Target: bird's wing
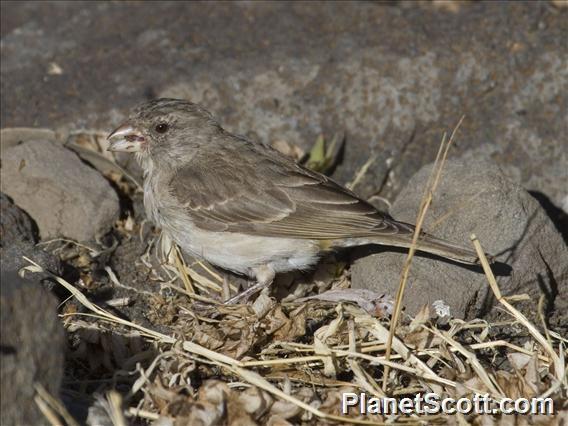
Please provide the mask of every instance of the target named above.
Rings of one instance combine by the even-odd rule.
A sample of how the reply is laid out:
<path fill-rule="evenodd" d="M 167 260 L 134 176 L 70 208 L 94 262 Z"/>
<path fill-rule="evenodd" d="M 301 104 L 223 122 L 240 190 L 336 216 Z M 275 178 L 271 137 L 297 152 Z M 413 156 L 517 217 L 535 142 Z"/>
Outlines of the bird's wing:
<path fill-rule="evenodd" d="M 198 154 L 186 167 L 180 169 L 170 182 L 170 193 L 185 206 L 195 225 L 204 230 L 234 232 L 262 236 L 324 240 L 383 235 L 412 234 L 413 226 L 395 221 L 335 182 L 325 176 L 307 169 L 267 148 L 256 147 L 252 144 L 245 144 L 237 151 L 229 150 Z"/>

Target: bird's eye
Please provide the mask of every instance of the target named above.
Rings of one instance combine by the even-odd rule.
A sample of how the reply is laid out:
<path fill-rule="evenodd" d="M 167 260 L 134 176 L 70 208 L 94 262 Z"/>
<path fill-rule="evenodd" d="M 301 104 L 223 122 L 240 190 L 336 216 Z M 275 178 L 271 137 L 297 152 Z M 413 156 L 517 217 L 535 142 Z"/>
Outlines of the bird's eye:
<path fill-rule="evenodd" d="M 155 126 L 155 131 L 159 133 L 164 133 L 168 130 L 169 126 L 165 123 L 160 123 Z"/>

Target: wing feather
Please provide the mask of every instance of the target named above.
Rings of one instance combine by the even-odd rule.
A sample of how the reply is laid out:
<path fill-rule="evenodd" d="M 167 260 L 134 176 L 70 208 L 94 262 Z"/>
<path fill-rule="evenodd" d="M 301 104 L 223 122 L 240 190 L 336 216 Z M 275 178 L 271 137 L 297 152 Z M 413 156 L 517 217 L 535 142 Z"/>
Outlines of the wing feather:
<path fill-rule="evenodd" d="M 324 175 L 309 170 L 267 147 L 230 136 L 234 138 L 221 149 L 207 150 L 196 154 L 189 164 L 177 171 L 170 183 L 171 194 L 185 206 L 195 225 L 205 230 L 234 232 L 262 236 L 323 240 L 397 234 L 411 234 L 412 226 L 397 222 Z"/>

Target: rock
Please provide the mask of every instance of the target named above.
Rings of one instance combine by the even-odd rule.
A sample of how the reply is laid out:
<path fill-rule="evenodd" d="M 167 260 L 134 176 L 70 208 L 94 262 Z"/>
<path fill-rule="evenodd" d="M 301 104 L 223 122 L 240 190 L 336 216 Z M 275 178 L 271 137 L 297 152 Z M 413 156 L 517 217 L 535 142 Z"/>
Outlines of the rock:
<path fill-rule="evenodd" d="M 37 234 L 36 226 L 26 213 L 16 206 L 4 193 L 0 193 L 0 247 L 10 246 L 16 243 L 25 242 L 30 242 L 35 243 Z"/>
<path fill-rule="evenodd" d="M 104 175 L 111 173 L 117 173 L 121 174 L 125 172 L 120 166 L 125 166 L 130 171 L 134 171 L 134 175 L 141 183 L 142 179 L 142 171 L 132 156 L 126 153 L 114 153 L 106 152 L 107 141 L 102 153 L 98 152 L 96 145 L 87 146 L 83 146 L 86 134 L 94 135 L 89 131 L 71 133 L 62 127 L 56 131 L 49 129 L 21 127 L 15 128 L 4 128 L 0 130 L 0 161 L 4 152 L 12 147 L 28 141 L 52 141 L 74 152 L 84 161 Z M 118 162 L 113 161 L 114 158 Z"/>
<path fill-rule="evenodd" d="M 57 398 L 63 376 L 63 367 L 66 343 L 64 330 L 57 316 L 57 300 L 37 283 L 24 280 L 14 273 L 3 273 L 1 277 L 0 292 L 0 329 L 1 353 L 0 374 L 1 378 L 0 407 L 0 424 L 5 425 L 36 425 L 49 424 L 38 408 L 34 400 L 36 393 L 34 386 L 39 383 L 53 396 Z"/>
<path fill-rule="evenodd" d="M 0 268 L 3 272 L 10 271 L 15 272 L 30 264 L 23 258 L 26 257 L 41 265 L 44 269 L 56 275 L 60 275 L 62 271 L 62 266 L 59 258 L 35 245 L 37 241 L 37 233 L 36 226 L 26 213 L 20 209 L 4 194 L 0 192 L 0 257 L 1 259 Z M 42 283 L 45 288 L 51 290 L 54 284 L 49 274 L 43 273 L 33 273 L 33 279 Z"/>
<path fill-rule="evenodd" d="M 23 142 L 30 141 L 43 141 L 47 140 L 63 144 L 65 137 L 61 132 L 56 132 L 50 129 L 26 127 L 19 127 L 15 128 L 3 128 L 0 132 L 0 160 L 6 150 Z"/>
<path fill-rule="evenodd" d="M 10 271 L 15 272 L 26 266 L 31 265 L 25 260 L 25 256 L 40 265 L 43 269 L 52 273 L 58 276 L 62 275 L 63 269 L 62 264 L 58 257 L 29 242 L 21 242 L 5 247 L 0 248 L 0 254 L 2 259 L 1 268 L 1 272 Z M 51 276 L 47 273 L 42 272 L 30 274 L 34 280 L 39 282 L 48 290 L 53 290 L 55 284 Z M 55 290 L 60 290 L 58 286 Z"/>
<path fill-rule="evenodd" d="M 475 232 L 486 252 L 496 255 L 498 261 L 506 263 L 513 269 L 508 276 L 503 265 L 493 268 L 502 275 L 497 278 L 502 294 L 509 295 L 527 293 L 531 298 L 532 315 L 536 312 L 535 303 L 542 293 L 547 296 L 548 312 L 553 322 L 562 316 L 568 307 L 568 300 L 564 296 L 568 291 L 568 250 L 561 236 L 537 201 L 519 185 L 509 180 L 491 160 L 482 159 L 450 160 L 445 164 L 441 180 L 426 218 L 423 230 L 440 237 L 472 248 L 469 235 Z M 440 300 L 449 306 L 451 315 L 458 318 L 469 318 L 497 314 L 492 310 L 493 302 L 484 274 L 478 269 L 473 270 L 438 259 L 416 256 L 413 261 L 404 299 L 408 314 L 415 314 L 421 306 Z M 401 271 L 406 255 L 388 250 L 358 259 L 352 267 L 352 285 L 356 288 L 368 288 L 391 296 L 396 294 Z M 392 206 L 391 215 L 399 220 L 415 223 L 419 205 L 433 165 L 424 167 L 413 177 Z"/>
<path fill-rule="evenodd" d="M 5 151 L 2 158 L 1 179 L 2 191 L 9 195 L 19 207 L 23 208 L 37 223 L 41 239 L 47 239 L 64 236 L 79 241 L 89 240 L 108 231 L 119 214 L 119 204 L 117 195 L 108 182 L 97 172 L 83 163 L 75 154 L 54 142 L 47 141 L 28 141 L 12 147 Z"/>
<path fill-rule="evenodd" d="M 566 196 L 566 123 L 568 99 L 568 45 L 566 41 L 566 13 L 543 2 L 461 2 L 451 9 L 440 7 L 437 2 L 393 2 L 387 6 L 373 2 L 296 2 L 292 4 L 247 2 L 214 3 L 161 2 L 158 13 L 154 6 L 127 2 L 97 3 L 59 2 L 32 6 L 21 2 L 5 2 L 2 11 L 2 125 L 9 126 L 29 125 L 110 130 L 121 122 L 130 108 L 143 99 L 163 95 L 186 97 L 201 102 L 220 118 L 226 129 L 248 134 L 269 143 L 280 139 L 309 148 L 321 131 L 328 137 L 344 131 L 347 140 L 344 161 L 333 176 L 346 183 L 373 153 L 378 158 L 356 190 L 365 197 L 376 192 L 390 165 L 393 172 L 381 194 L 392 200 L 418 168 L 434 160 L 441 133 L 454 125 L 462 114 L 467 114 L 456 150 L 457 156 L 490 140 L 494 146 L 484 147 L 500 165 L 518 165 L 522 185 L 529 190 L 544 192 L 557 207 Z M 129 47 L 116 54 L 116 38 L 129 40 Z M 61 67 L 61 74 L 49 73 L 53 60 Z"/>

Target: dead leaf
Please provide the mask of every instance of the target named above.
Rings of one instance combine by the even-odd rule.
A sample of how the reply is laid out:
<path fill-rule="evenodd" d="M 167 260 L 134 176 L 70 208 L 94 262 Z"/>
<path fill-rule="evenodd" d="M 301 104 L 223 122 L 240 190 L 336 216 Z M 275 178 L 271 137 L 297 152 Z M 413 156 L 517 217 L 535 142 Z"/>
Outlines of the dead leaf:
<path fill-rule="evenodd" d="M 390 315 L 392 313 L 393 301 L 373 291 L 366 289 L 355 289 L 349 288 L 347 289 L 333 289 L 317 295 L 303 298 L 297 300 L 298 302 L 302 302 L 312 300 L 318 300 L 337 303 L 342 302 L 350 302 L 355 303 L 371 315 L 375 316 L 382 317 L 386 314 Z"/>

